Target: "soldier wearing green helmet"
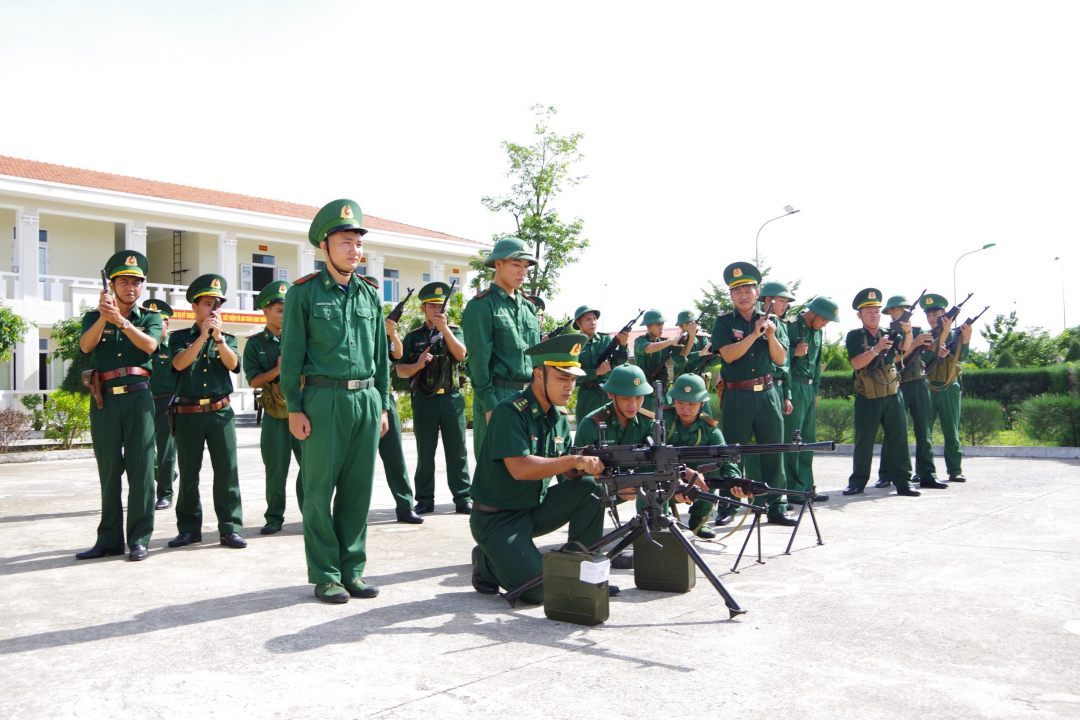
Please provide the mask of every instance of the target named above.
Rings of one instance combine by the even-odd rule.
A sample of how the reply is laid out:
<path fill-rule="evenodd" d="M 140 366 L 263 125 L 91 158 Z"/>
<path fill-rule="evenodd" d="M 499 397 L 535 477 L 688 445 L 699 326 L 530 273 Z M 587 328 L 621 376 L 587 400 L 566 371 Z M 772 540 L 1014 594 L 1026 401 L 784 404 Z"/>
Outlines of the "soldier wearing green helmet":
<path fill-rule="evenodd" d="M 709 351 L 709 337 L 699 334 L 700 328 L 696 320 L 697 314 L 690 310 L 683 310 L 678 314 L 676 322 L 681 332 L 680 341 L 685 336 L 681 349 L 672 355 L 673 365 L 673 374 L 677 376 L 685 373 L 694 372 L 712 357 Z"/>
<path fill-rule="evenodd" d="M 612 369 L 626 362 L 629 354 L 625 352 L 629 340 L 628 333 L 621 333 L 617 336 L 621 349 L 601 364 L 599 359 L 611 342 L 612 336 L 597 331 L 600 310 L 588 305 L 582 305 L 575 309 L 573 327 L 587 337 L 588 341 L 584 344 L 579 357 L 583 371 L 586 373 L 578 383 L 575 417 L 576 425 L 580 426 L 583 419 L 589 414 L 606 403 L 607 397 L 600 387 Z"/>
<path fill-rule="evenodd" d="M 157 348 L 151 356 L 153 368 L 151 378 L 151 392 L 155 407 L 156 463 L 156 510 L 168 509 L 173 503 L 173 484 L 176 478 L 176 447 L 169 422 L 167 409 L 172 398 L 176 377 L 173 371 L 171 362 L 172 354 L 168 346 L 168 336 L 170 319 L 174 313 L 170 305 L 163 300 L 152 299 L 144 302 L 141 309 L 160 314 L 162 322 L 162 336 Z"/>
<path fill-rule="evenodd" d="M 366 565 L 366 532 L 379 439 L 388 431 L 389 385 L 387 340 L 377 283 L 354 273 L 363 253 L 362 211 L 354 201 L 343 199 L 330 202 L 317 213 L 309 229 L 309 241 L 323 252 L 327 263 L 322 270 L 300 278 L 289 288 L 284 309 L 280 382 L 288 410 L 290 431 L 301 441 L 301 470 L 304 479 L 303 526 L 309 581 L 315 585 L 315 596 L 327 603 L 346 603 L 350 597 L 374 598 L 379 590 L 361 579 Z"/>
<path fill-rule="evenodd" d="M 289 431 L 288 412 L 280 385 L 281 337 L 286 294 L 291 284 L 286 281 L 275 281 L 264 287 L 256 298 L 255 306 L 263 312 L 266 322 L 264 330 L 247 338 L 243 359 L 243 367 L 249 386 L 260 391 L 260 403 L 264 409 L 260 438 L 260 448 L 265 470 L 265 493 L 267 508 L 264 514 L 265 524 L 260 534 L 268 535 L 279 532 L 283 524 L 286 501 L 285 492 L 289 467 L 294 456 L 299 467 L 301 463 L 301 442 Z M 297 476 L 295 489 L 298 507 L 303 508 L 302 471 Z"/>
<path fill-rule="evenodd" d="M 147 548 L 154 524 L 154 487 L 155 453 L 154 406 L 150 391 L 151 358 L 161 339 L 162 321 L 160 313 L 141 309 L 135 305 L 143 289 L 149 264 L 145 256 L 133 250 L 125 250 L 112 255 L 105 267 L 110 289 L 101 291 L 97 308 L 83 314 L 79 344 L 81 352 L 91 354 L 95 391 L 90 406 L 91 434 L 101 487 L 101 517 L 94 546 L 75 555 L 80 560 L 123 554 L 126 542 L 131 562 L 147 558 Z M 124 472 L 128 476 L 127 520 L 125 532 L 121 492 Z"/>
<path fill-rule="evenodd" d="M 485 261 L 485 266 L 495 270 L 495 277 L 488 289 L 475 296 L 465 307 L 462 322 L 474 395 L 473 404 L 473 434 L 474 456 L 479 457 L 480 446 L 485 436 L 488 419 L 500 401 L 525 389 L 529 385 L 532 363 L 524 350 L 540 342 L 540 328 L 535 305 L 520 289 L 531 267 L 537 263 L 524 241 L 517 238 L 504 238 L 495 244 Z"/>
<path fill-rule="evenodd" d="M 959 430 L 962 391 L 960 380 L 962 364 L 968 357 L 973 327 L 966 322 L 954 331 L 947 317 L 948 301 L 943 295 L 929 294 L 924 298 L 922 306 L 931 327 L 935 328 L 940 325 L 942 329 L 936 342 L 928 347 L 928 353 L 924 357 L 928 362 L 935 354 L 940 358 L 927 376 L 932 412 L 930 423 L 938 419 L 943 432 L 945 463 L 950 482 L 966 482 L 962 469 L 963 456 Z M 946 346 L 951 334 L 957 340 L 954 351 L 950 353 Z"/>
<path fill-rule="evenodd" d="M 676 353 L 682 350 L 683 346 L 679 344 L 679 335 L 667 339 L 663 335 L 666 319 L 661 311 L 654 309 L 646 311 L 640 325 L 646 328 L 646 334 L 635 339 L 634 344 L 634 364 L 644 371 L 644 375 L 650 388 L 653 381 L 657 380 L 661 381 L 666 391 L 673 377 L 674 361 L 665 350 L 674 347 Z M 657 407 L 656 400 L 651 394 L 645 398 L 644 408 L 654 412 Z"/>

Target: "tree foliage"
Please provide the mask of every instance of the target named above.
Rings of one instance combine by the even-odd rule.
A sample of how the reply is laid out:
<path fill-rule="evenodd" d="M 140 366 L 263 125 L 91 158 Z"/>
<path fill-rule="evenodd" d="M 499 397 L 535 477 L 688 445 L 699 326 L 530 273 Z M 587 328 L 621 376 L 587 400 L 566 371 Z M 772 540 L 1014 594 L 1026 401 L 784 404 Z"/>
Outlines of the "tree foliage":
<path fill-rule="evenodd" d="M 54 360 L 67 361 L 73 361 L 80 353 L 79 342 L 82 332 L 82 314 L 54 323 L 51 336 L 55 343 L 55 349 L 48 354 L 46 361 L 50 363 Z"/>
<path fill-rule="evenodd" d="M 1018 321 L 1015 310 L 1007 316 L 998 314 L 991 323 L 985 326 L 981 333 L 989 344 L 989 360 L 1001 368 L 1000 359 L 1003 354 L 1009 353 L 1018 367 L 1043 367 L 1060 362 L 1067 347 L 1067 339 L 1053 337 L 1041 327 L 1029 327 L 1022 330 L 1017 329 Z M 1064 335 L 1068 337 L 1068 331 Z"/>
<path fill-rule="evenodd" d="M 11 360 L 13 355 L 13 349 L 18 343 L 23 342 L 27 333 L 31 327 L 37 327 L 35 323 L 28 321 L 17 314 L 10 308 L 0 303 L 0 362 L 6 362 Z"/>

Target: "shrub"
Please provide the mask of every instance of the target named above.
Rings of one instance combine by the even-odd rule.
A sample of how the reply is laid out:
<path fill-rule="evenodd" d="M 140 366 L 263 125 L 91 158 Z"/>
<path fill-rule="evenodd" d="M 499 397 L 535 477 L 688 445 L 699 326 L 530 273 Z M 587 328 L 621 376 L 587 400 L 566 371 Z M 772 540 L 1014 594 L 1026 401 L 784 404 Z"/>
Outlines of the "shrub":
<path fill-rule="evenodd" d="M 853 399 L 855 391 L 854 387 L 853 374 L 851 370 L 843 371 L 827 371 L 822 373 L 818 393 L 819 398 L 840 399 Z"/>
<path fill-rule="evenodd" d="M 854 401 L 844 399 L 820 399 L 818 405 L 816 413 L 816 435 L 819 441 L 832 440 L 839 444 L 849 442 L 853 439 L 854 431 Z"/>
<path fill-rule="evenodd" d="M 466 382 L 461 390 L 465 405 L 466 427 L 471 429 L 473 426 L 473 391 L 471 382 Z"/>
<path fill-rule="evenodd" d="M 70 449 L 75 440 L 89 432 L 90 428 L 89 407 L 90 397 L 58 390 L 50 394 L 42 410 L 45 424 L 45 437 L 60 440 L 62 449 Z"/>
<path fill-rule="evenodd" d="M 403 393 L 392 392 L 391 394 L 396 396 L 396 400 L 398 413 L 402 430 L 411 429 L 413 424 L 413 410 L 411 402 L 411 394 L 407 392 Z"/>
<path fill-rule="evenodd" d="M 28 438 L 31 431 L 31 416 L 15 409 L 0 410 L 0 453 L 6 453 L 17 443 Z"/>
<path fill-rule="evenodd" d="M 1002 369 L 1018 368 L 1018 363 L 1012 353 L 1006 350 L 1001 353 L 997 361 L 996 367 Z"/>
<path fill-rule="evenodd" d="M 999 404 L 992 401 L 967 398 L 963 398 L 961 405 L 961 418 L 960 429 L 961 437 L 970 445 L 987 445 L 998 435 L 1002 428 L 1005 417 L 1003 407 Z"/>
<path fill-rule="evenodd" d="M 45 423 L 42 409 L 43 400 L 41 395 L 34 394 L 23 396 L 20 400 L 21 404 L 31 413 L 33 431 L 41 431 Z"/>
<path fill-rule="evenodd" d="M 1080 340 L 1073 338 L 1069 344 L 1065 358 L 1065 362 L 1080 362 Z"/>
<path fill-rule="evenodd" d="M 1080 398 L 1072 395 L 1042 395 L 1030 399 L 1023 403 L 1021 410 L 1023 430 L 1031 437 L 1037 440 L 1052 442 L 1061 446 L 1080 447 Z"/>

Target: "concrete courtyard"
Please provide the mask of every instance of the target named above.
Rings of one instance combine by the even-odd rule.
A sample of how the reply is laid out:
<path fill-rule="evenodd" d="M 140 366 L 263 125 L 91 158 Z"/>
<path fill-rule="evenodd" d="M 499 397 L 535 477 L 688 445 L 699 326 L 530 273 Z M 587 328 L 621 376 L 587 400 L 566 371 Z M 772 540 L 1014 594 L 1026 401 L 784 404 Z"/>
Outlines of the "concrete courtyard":
<path fill-rule="evenodd" d="M 317 602 L 306 579 L 300 520 L 290 488 L 285 530 L 276 536 L 259 536 L 264 504 L 257 429 L 247 416 L 238 431 L 247 550 L 217 546 L 207 457 L 203 474 L 204 544 L 174 550 L 164 545 L 176 532 L 173 510 L 159 512 L 148 561 L 132 564 L 121 558 L 76 562 L 73 554 L 92 545 L 99 514 L 98 483 L 93 459 L 0 465 L 0 717 L 7 718 L 461 718 L 682 718 L 694 716 L 793 718 L 1080 718 L 1080 528 L 1072 515 L 1080 485 L 1080 461 L 972 458 L 964 466 L 970 482 L 907 499 L 872 487 L 865 495 L 842 498 L 851 457 L 818 455 L 818 487 L 833 497 L 817 509 L 825 544 L 817 547 L 809 523 L 801 529 L 791 556 L 782 555 L 790 531 L 766 526 L 762 532 L 766 564 L 745 560 L 737 575 L 729 572 L 745 533 L 697 546 L 747 613 L 733 621 L 705 577 L 685 596 L 636 590 L 631 571 L 613 571 L 613 582 L 623 587 L 606 624 L 590 628 L 548 621 L 540 607 L 511 608 L 500 598 L 475 594 L 469 583 L 469 520 L 455 513 L 444 484 L 437 488 L 438 511 L 421 526 L 398 524 L 380 467 L 370 521 L 368 579 L 383 591 L 377 599 L 332 606 Z M 406 434 L 406 458 L 415 467 L 413 438 Z M 566 536 L 557 534 L 541 541 L 551 547 Z"/>

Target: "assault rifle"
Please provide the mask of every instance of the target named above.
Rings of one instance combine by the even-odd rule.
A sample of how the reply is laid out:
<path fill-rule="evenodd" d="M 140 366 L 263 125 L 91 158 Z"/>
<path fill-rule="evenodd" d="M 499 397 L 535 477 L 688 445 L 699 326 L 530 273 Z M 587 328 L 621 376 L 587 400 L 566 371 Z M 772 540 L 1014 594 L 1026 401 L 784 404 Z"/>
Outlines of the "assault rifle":
<path fill-rule="evenodd" d="M 687 342 L 692 342 L 688 332 L 683 332 L 679 337 L 676 343 L 665 350 L 664 355 L 659 365 L 649 376 L 649 380 L 655 380 L 660 379 L 660 374 L 665 368 L 667 361 L 672 358 L 677 350 L 681 351 Z M 709 311 L 713 308 L 715 303 L 710 303 L 699 315 L 695 322 L 699 325 Z"/>
<path fill-rule="evenodd" d="M 397 322 L 399 321 L 403 313 L 404 307 L 413 294 L 414 290 L 413 288 L 407 288 L 407 296 L 399 302 L 391 311 L 387 316 L 387 319 Z"/>
<path fill-rule="evenodd" d="M 896 345 L 902 340 L 904 332 L 902 325 L 909 322 L 914 311 L 927 293 L 925 288 L 915 301 L 902 313 L 900 317 L 892 321 L 889 326 L 886 337 L 893 342 L 893 347 L 888 351 L 876 356 L 867 366 L 871 370 L 876 369 L 881 366 L 885 357 L 890 355 L 895 358 L 895 353 L 899 351 Z"/>
<path fill-rule="evenodd" d="M 932 336 L 935 341 L 940 337 L 943 328 L 943 324 L 946 319 L 951 322 L 955 322 L 963 305 L 974 295 L 970 292 L 965 300 L 953 306 L 943 317 L 939 318 L 935 326 L 932 331 Z"/>
<path fill-rule="evenodd" d="M 598 366 L 609 360 L 618 350 L 620 346 L 617 337 L 613 337 L 609 344 L 597 359 Z M 645 311 L 639 309 L 637 316 L 623 327 L 616 335 L 624 333 L 629 333 Z"/>
<path fill-rule="evenodd" d="M 426 352 L 438 342 L 443 339 L 443 334 L 433 326 L 425 346 L 420 355 Z M 458 279 L 453 277 L 449 291 L 440 307 L 439 314 L 445 315 L 448 304 L 452 296 Z M 410 379 L 410 392 L 415 392 L 417 386 L 421 375 L 427 367 L 425 367 L 416 372 Z M 409 289 L 410 295 L 413 290 Z"/>
<path fill-rule="evenodd" d="M 973 318 L 969 317 L 960 327 L 955 329 L 953 336 L 945 345 L 947 352 L 945 357 L 947 357 L 955 351 L 961 336 L 959 330 L 965 325 L 969 325 L 973 327 L 974 323 L 990 308 L 987 305 L 980 313 Z M 942 361 L 942 356 L 938 353 L 925 368 L 925 372 L 928 373 Z"/>
<path fill-rule="evenodd" d="M 567 330 L 574 321 L 571 317 L 567 322 L 551 331 L 546 337 L 545 339 L 550 339 L 556 337 L 560 335 Z"/>

